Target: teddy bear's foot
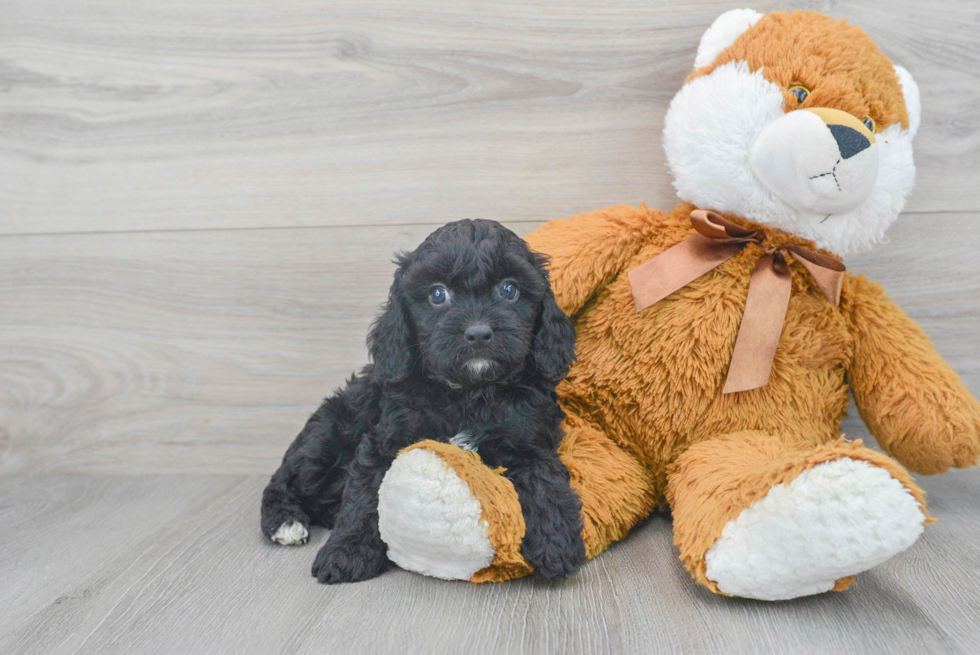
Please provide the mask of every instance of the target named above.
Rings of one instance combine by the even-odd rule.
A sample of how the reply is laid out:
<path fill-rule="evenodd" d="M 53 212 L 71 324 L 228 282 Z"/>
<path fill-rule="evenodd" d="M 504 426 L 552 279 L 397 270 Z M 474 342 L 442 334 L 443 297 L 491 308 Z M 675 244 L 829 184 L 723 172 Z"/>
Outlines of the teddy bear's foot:
<path fill-rule="evenodd" d="M 668 493 L 674 514 L 675 540 L 688 569 L 696 579 L 718 593 L 765 600 L 781 600 L 848 588 L 852 576 L 880 564 L 913 545 L 928 521 L 923 494 L 899 465 L 886 456 L 843 440 L 811 449 L 785 444 L 781 439 L 761 433 L 739 433 L 694 445 L 671 469 Z"/>
<path fill-rule="evenodd" d="M 885 470 L 863 461 L 842 458 L 807 469 L 790 482 L 771 488 L 765 497 L 727 522 L 720 537 L 705 556 L 707 578 L 716 582 L 722 593 L 761 600 L 780 600 L 826 592 L 838 587 L 838 581 L 881 564 L 911 546 L 922 532 L 925 518 L 917 502 L 904 486 Z"/>
<path fill-rule="evenodd" d="M 383 541 L 388 545 L 388 558 L 402 568 L 438 578 L 468 580 L 472 575 L 492 562 L 494 549 L 488 535 L 488 524 L 482 518 L 482 505 L 471 493 L 466 483 L 433 452 L 417 448 L 397 458 L 385 476 L 379 495 L 379 525 Z"/>
<path fill-rule="evenodd" d="M 405 450 L 397 457 L 385 476 L 379 492 L 379 530 L 388 550 L 388 558 L 402 568 L 426 575 L 447 579 L 480 581 L 501 580 L 528 574 L 530 569 L 518 550 L 524 534 L 524 523 L 516 492 L 508 480 L 483 464 L 477 455 L 447 444 L 426 441 Z"/>

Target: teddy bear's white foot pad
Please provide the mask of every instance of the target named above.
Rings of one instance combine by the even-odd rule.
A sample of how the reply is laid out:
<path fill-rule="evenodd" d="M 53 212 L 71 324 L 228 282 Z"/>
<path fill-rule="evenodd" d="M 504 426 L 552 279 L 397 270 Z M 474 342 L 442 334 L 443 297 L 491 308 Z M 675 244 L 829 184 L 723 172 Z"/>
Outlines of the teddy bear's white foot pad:
<path fill-rule="evenodd" d="M 306 543 L 308 538 L 308 530 L 302 523 L 298 522 L 283 523 L 270 538 L 273 541 L 282 545 L 301 545 Z"/>
<path fill-rule="evenodd" d="M 905 487 L 885 470 L 862 461 L 845 457 L 807 469 L 789 483 L 773 486 L 766 495 L 726 524 L 720 537 L 706 554 L 706 574 L 722 592 L 736 596 L 766 600 L 782 600 L 825 592 L 833 588 L 836 580 L 867 570 L 882 563 L 911 546 L 922 532 L 925 517 L 917 501 Z"/>
<path fill-rule="evenodd" d="M 488 525 L 481 517 L 483 509 L 466 484 L 437 454 L 423 449 L 416 449 L 398 456 L 385 475 L 379 493 L 379 528 L 382 539 L 388 547 L 388 558 L 402 568 L 426 575 L 447 579 L 469 580 L 473 574 L 489 565 L 493 560 L 495 551 L 488 535 Z"/>

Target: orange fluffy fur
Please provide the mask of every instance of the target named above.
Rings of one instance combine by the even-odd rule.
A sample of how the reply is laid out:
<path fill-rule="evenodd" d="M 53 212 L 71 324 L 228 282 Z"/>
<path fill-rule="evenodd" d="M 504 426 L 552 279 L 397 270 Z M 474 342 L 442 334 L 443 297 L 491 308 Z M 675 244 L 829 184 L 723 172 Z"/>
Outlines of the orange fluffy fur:
<path fill-rule="evenodd" d="M 717 57 L 712 64 L 695 70 L 688 79 L 708 74 L 717 67 L 733 61 L 745 61 L 753 72 L 761 68 L 764 77 L 784 89 L 786 110 L 801 108 L 826 107 L 842 110 L 860 119 L 870 115 L 879 131 L 898 121 L 905 130 L 910 126 L 899 82 L 891 62 L 861 28 L 819 13 L 804 11 L 790 12 L 773 12 L 765 16 Z M 805 86 L 811 93 L 802 104 L 787 90 L 794 85 Z M 797 48 L 794 44 L 804 40 L 809 44 L 806 49 Z"/>

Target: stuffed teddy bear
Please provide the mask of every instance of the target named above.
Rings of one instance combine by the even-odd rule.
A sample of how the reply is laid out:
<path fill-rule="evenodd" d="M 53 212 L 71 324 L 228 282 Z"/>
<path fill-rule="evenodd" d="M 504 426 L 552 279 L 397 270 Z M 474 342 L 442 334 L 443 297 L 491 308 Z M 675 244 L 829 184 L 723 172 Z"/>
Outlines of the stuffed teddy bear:
<path fill-rule="evenodd" d="M 856 575 L 911 547 L 929 521 L 924 496 L 905 469 L 928 475 L 976 464 L 980 450 L 980 406 L 915 323 L 872 280 L 846 272 L 841 257 L 871 249 L 898 216 L 915 181 L 911 142 L 921 121 L 918 89 L 909 72 L 889 61 L 862 29 L 815 12 L 770 13 L 736 10 L 721 15 L 701 37 L 693 71 L 667 110 L 663 144 L 681 203 L 669 212 L 621 206 L 547 223 L 526 239 L 533 249 L 548 254 L 555 295 L 578 329 L 577 363 L 558 390 L 566 417 L 561 455 L 583 504 L 583 535 L 589 558 L 598 555 L 656 508 L 670 510 L 679 556 L 695 580 L 720 594 L 774 600 L 847 589 Z M 404 568 L 443 578 L 495 582 L 532 572 L 519 551 L 524 528 L 516 492 L 504 477 L 482 464 L 477 454 L 428 440 L 401 453 L 385 476 L 379 500 L 380 529 L 391 559 Z M 839 436 L 849 393 L 887 456 Z"/>

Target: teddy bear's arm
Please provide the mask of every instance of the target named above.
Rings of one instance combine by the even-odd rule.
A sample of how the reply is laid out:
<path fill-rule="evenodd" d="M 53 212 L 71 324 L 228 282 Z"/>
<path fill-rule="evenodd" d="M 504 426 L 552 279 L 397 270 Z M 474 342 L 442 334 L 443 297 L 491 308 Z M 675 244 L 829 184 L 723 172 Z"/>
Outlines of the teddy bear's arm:
<path fill-rule="evenodd" d="M 847 374 L 860 414 L 882 447 L 909 469 L 924 474 L 942 473 L 949 468 L 976 465 L 980 451 L 980 404 L 970 393 L 959 377 L 940 356 L 923 330 L 888 298 L 880 286 L 863 276 L 847 276 L 841 300 L 854 338 L 854 358 Z"/>
<path fill-rule="evenodd" d="M 613 279 L 634 254 L 642 242 L 638 237 L 638 233 L 660 221 L 663 214 L 642 206 L 638 208 L 621 205 L 563 219 L 550 221 L 525 238 L 531 249 L 547 255 L 550 259 L 549 267 L 552 287 L 559 305 L 568 315 L 574 316 L 597 291 Z"/>

